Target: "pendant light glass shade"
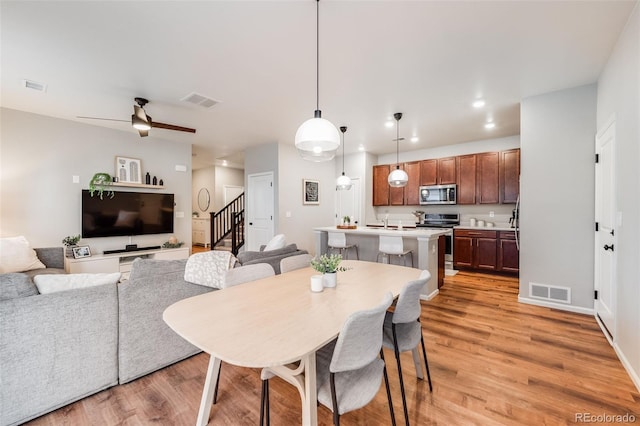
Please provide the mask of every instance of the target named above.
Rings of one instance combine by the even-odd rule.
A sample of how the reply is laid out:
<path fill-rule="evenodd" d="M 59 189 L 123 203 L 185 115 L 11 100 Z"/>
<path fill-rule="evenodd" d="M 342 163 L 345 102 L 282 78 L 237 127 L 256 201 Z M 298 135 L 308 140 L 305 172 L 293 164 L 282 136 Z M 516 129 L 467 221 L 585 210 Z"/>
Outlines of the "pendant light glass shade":
<path fill-rule="evenodd" d="M 408 176 L 405 171 L 400 169 L 399 160 L 399 140 L 400 142 L 399 133 L 399 121 L 402 117 L 402 113 L 395 113 L 394 117 L 396 120 L 397 135 L 396 139 L 397 147 L 397 160 L 396 169 L 391 172 L 388 177 L 388 182 L 391 187 L 403 187 L 407 185 L 408 181 Z"/>
<path fill-rule="evenodd" d="M 295 136 L 295 144 L 296 148 L 303 159 L 318 162 L 328 161 L 333 159 L 340 144 L 340 139 L 337 128 L 328 120 L 321 118 L 321 112 L 319 108 L 319 0 L 316 0 L 316 62 L 316 109 L 314 113 L 314 118 L 305 121 L 298 129 Z"/>
<path fill-rule="evenodd" d="M 350 177 L 346 176 L 344 170 L 345 153 L 344 134 L 348 128 L 345 126 L 340 126 L 340 130 L 342 133 L 342 145 L 343 149 L 342 162 L 342 175 L 337 178 L 336 185 L 336 190 L 347 190 L 351 189 L 352 185 L 352 181 L 351 181 Z"/>

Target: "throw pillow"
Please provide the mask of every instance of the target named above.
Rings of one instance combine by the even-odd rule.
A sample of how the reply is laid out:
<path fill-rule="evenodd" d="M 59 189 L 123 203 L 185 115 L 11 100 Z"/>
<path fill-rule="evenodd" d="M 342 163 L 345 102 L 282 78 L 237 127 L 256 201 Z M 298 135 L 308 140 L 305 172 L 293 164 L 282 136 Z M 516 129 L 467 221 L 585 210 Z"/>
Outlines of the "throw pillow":
<path fill-rule="evenodd" d="M 224 251 L 210 251 L 193 254 L 189 257 L 185 267 L 184 280 L 196 284 L 219 289 L 223 288 L 224 284 L 224 279 L 227 271 L 235 266 L 237 259 L 232 253 Z"/>
<path fill-rule="evenodd" d="M 44 268 L 46 267 L 37 257 L 35 250 L 31 248 L 27 239 L 23 236 L 17 236 L 19 237 L 0 238 L 0 273 L 21 272 L 36 269 Z"/>
<path fill-rule="evenodd" d="M 116 284 L 120 279 L 121 273 L 101 273 L 91 274 L 87 273 L 79 274 L 49 275 L 38 275 L 34 277 L 34 282 L 41 294 L 53 293 L 56 292 L 90 287 L 108 284 Z"/>
<path fill-rule="evenodd" d="M 272 250 L 284 248 L 286 244 L 285 238 L 284 234 L 278 234 L 271 239 L 265 247 L 263 251 L 270 251 Z"/>

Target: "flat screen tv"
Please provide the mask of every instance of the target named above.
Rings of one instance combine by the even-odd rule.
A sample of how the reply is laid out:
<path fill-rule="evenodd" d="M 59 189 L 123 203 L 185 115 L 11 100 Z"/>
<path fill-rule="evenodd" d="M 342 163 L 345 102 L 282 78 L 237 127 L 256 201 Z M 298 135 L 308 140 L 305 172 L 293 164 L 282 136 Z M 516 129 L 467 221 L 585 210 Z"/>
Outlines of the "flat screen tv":
<path fill-rule="evenodd" d="M 88 190 L 82 190 L 82 238 L 122 236 L 173 233 L 174 229 L 174 194 L 170 194 L 135 192 L 115 192 L 113 199 L 105 194 L 102 199 L 98 195 L 91 196 Z"/>

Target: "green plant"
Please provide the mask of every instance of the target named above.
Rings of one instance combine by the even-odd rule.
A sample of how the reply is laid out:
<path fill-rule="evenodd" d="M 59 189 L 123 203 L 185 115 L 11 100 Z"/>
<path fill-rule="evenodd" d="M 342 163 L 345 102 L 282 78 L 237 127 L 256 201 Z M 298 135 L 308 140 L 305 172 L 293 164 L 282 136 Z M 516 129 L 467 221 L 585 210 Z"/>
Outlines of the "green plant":
<path fill-rule="evenodd" d="M 76 246 L 79 241 L 81 237 L 81 235 L 76 235 L 78 236 L 66 236 L 62 241 L 63 245 L 68 246 L 66 247 L 72 246 Z"/>
<path fill-rule="evenodd" d="M 100 172 L 95 174 L 92 178 L 89 183 L 89 191 L 91 196 L 93 197 L 95 192 L 98 192 L 99 197 L 103 200 L 103 193 L 105 193 L 112 198 L 113 198 L 115 194 L 113 190 L 107 188 L 111 185 L 112 177 L 107 173 Z"/>
<path fill-rule="evenodd" d="M 315 258 L 311 260 L 311 266 L 317 271 L 321 273 L 331 273 L 339 271 L 345 271 L 349 269 L 349 268 L 338 266 L 342 260 L 342 256 L 339 254 L 333 254 L 329 255 L 323 254 L 319 258 Z"/>
<path fill-rule="evenodd" d="M 343 222 L 346 224 L 350 224 L 350 216 L 344 216 L 343 218 Z"/>

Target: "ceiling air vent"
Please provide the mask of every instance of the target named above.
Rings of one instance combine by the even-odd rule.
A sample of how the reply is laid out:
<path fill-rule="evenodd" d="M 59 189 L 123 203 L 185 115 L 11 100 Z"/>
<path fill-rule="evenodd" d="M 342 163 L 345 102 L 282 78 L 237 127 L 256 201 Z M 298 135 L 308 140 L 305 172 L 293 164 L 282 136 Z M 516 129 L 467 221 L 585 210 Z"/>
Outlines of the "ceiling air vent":
<path fill-rule="evenodd" d="M 183 101 L 206 108 L 210 108 L 221 102 L 216 100 L 209 97 L 193 92 L 180 100 Z"/>
<path fill-rule="evenodd" d="M 46 84 L 41 83 L 34 81 L 26 79 L 24 79 L 23 82 L 23 86 L 26 88 L 31 89 L 42 92 L 46 92 L 47 86 Z"/>

